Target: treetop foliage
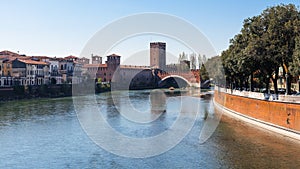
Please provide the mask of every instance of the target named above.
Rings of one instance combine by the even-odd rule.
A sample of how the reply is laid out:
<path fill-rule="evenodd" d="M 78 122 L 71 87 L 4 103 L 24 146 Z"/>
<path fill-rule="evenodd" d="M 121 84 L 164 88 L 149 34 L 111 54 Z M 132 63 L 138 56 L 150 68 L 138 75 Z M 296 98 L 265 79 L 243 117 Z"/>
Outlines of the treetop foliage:
<path fill-rule="evenodd" d="M 222 52 L 221 57 L 227 81 L 230 85 L 237 85 L 241 87 L 247 85 L 250 76 L 259 79 L 265 83 L 269 83 L 271 79 L 274 83 L 275 90 L 277 90 L 277 83 L 279 66 L 284 68 L 284 74 L 288 74 L 291 76 L 300 76 L 300 13 L 296 6 L 292 4 L 285 5 L 281 4 L 276 6 L 270 7 L 264 10 L 260 15 L 245 19 L 240 33 L 234 36 L 234 38 L 230 40 L 230 45 L 228 49 Z"/>

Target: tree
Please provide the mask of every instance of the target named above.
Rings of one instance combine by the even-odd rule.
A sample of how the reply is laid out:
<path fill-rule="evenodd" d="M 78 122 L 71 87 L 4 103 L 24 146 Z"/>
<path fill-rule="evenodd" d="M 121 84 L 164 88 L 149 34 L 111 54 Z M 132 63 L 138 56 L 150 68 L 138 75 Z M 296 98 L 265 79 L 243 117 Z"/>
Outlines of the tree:
<path fill-rule="evenodd" d="M 209 80 L 209 75 L 206 69 L 204 64 L 202 64 L 202 65 L 199 71 L 200 71 L 200 76 L 201 82 L 208 80 Z"/>
<path fill-rule="evenodd" d="M 187 60 L 187 56 L 183 51 L 182 54 L 179 54 L 179 60 L 178 61 L 179 63 L 183 61 Z"/>
<path fill-rule="evenodd" d="M 260 15 L 245 19 L 241 32 L 231 40 L 228 50 L 224 51 L 221 56 L 225 70 L 226 78 L 231 85 L 248 87 L 247 86 L 250 75 L 251 87 L 252 89 L 252 80 L 255 75 L 260 77 L 265 83 L 268 90 L 270 79 L 271 79 L 274 85 L 275 92 L 277 93 L 277 84 L 279 69 L 280 66 L 284 67 L 284 73 L 290 74 L 290 70 L 293 70 L 292 76 L 293 75 L 297 74 L 297 68 L 299 55 L 297 53 L 299 50 L 297 46 L 299 40 L 295 40 L 298 35 L 299 37 L 300 27 L 300 18 L 299 12 L 295 6 L 291 4 L 287 5 L 280 5 L 268 8 L 261 13 Z M 290 80 L 287 79 L 288 93 L 290 93 Z"/>
<path fill-rule="evenodd" d="M 300 36 L 297 36 L 295 39 L 295 48 L 293 54 L 293 60 L 290 65 L 290 68 L 289 69 L 292 75 L 298 77 L 296 76 L 300 76 Z"/>
<path fill-rule="evenodd" d="M 199 54 L 198 57 L 198 63 L 199 69 L 200 69 L 203 63 L 201 54 Z"/>
<path fill-rule="evenodd" d="M 202 63 L 204 63 L 205 64 L 207 60 L 206 55 L 203 55 L 202 59 Z"/>
<path fill-rule="evenodd" d="M 295 5 L 290 4 L 288 5 L 280 5 L 273 7 L 264 10 L 262 14 L 263 24 L 266 30 L 265 34 L 267 42 L 267 48 L 268 54 L 272 56 L 275 61 L 274 70 L 275 75 L 273 79 L 272 78 L 274 85 L 277 89 L 278 70 L 280 65 L 284 67 L 284 73 L 290 75 L 288 68 L 293 59 L 293 54 L 295 46 L 295 40 L 296 36 L 299 32 L 300 25 L 299 24 L 300 16 L 298 11 Z M 289 77 L 287 80 L 287 92 L 290 93 L 291 82 Z"/>
<path fill-rule="evenodd" d="M 211 78 L 216 82 L 214 83 L 225 85 L 225 81 L 224 70 L 222 65 L 222 61 L 220 56 L 216 56 L 207 60 L 207 61 L 204 66 L 206 66 L 203 68 L 205 68 L 207 73 L 204 74 L 208 74 L 210 78 Z"/>
<path fill-rule="evenodd" d="M 191 63 L 190 68 L 194 70 L 196 69 L 197 62 L 196 58 L 196 54 L 195 53 L 191 53 L 193 54 L 190 54 L 190 65 Z"/>

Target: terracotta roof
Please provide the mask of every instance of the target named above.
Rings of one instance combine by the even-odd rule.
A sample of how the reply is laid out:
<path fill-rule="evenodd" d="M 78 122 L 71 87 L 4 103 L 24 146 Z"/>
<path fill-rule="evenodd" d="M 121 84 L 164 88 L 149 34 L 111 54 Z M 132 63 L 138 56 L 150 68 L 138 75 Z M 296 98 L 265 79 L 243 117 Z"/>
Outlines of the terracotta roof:
<path fill-rule="evenodd" d="M 45 56 L 31 56 L 31 58 L 45 59 L 49 59 L 51 57 Z"/>
<path fill-rule="evenodd" d="M 80 58 L 78 59 L 88 59 L 90 58 L 82 57 Z"/>
<path fill-rule="evenodd" d="M 19 56 L 19 54 L 6 50 L 3 51 L 2 52 L 1 50 L 0 55 L 6 55 L 15 56 Z"/>
<path fill-rule="evenodd" d="M 1 56 L 0 54 L 0 59 L 4 60 L 2 59 L 14 60 L 18 58 L 21 58 L 23 60 L 31 59 L 31 57 L 17 56 Z"/>
<path fill-rule="evenodd" d="M 107 67 L 107 64 L 86 64 L 82 67 L 85 68 L 90 68 L 97 67 L 95 68 L 100 67 Z"/>
<path fill-rule="evenodd" d="M 65 57 L 65 59 L 78 59 L 78 57 L 70 55 L 70 56 Z"/>
<path fill-rule="evenodd" d="M 122 57 L 116 54 L 112 54 L 107 56 L 111 56 Z"/>
<path fill-rule="evenodd" d="M 62 58 L 58 57 L 60 58 L 52 58 L 55 60 L 62 61 L 66 61 L 64 60 L 66 59 Z"/>
<path fill-rule="evenodd" d="M 40 61 L 28 60 L 18 59 L 19 61 L 27 64 L 41 65 L 48 65 L 48 63 Z"/>
<path fill-rule="evenodd" d="M 60 58 L 53 57 L 49 57 L 49 61 L 59 61 Z"/>
<path fill-rule="evenodd" d="M 0 55 L 0 59 L 7 59 L 9 57 L 7 56 Z"/>

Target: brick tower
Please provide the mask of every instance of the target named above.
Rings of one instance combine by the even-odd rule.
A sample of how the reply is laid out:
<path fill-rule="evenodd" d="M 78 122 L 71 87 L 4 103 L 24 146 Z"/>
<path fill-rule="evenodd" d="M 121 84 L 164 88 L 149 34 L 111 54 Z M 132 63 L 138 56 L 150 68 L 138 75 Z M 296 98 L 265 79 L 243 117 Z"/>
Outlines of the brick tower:
<path fill-rule="evenodd" d="M 162 42 L 153 42 L 151 43 L 150 44 L 150 67 L 154 68 L 158 68 L 164 70 L 166 66 L 166 43 Z"/>

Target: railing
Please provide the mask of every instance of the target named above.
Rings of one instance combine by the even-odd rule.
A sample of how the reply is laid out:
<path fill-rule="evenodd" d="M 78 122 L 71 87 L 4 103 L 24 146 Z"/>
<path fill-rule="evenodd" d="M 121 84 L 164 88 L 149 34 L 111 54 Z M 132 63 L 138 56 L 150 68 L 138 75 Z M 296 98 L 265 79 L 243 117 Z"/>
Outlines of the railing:
<path fill-rule="evenodd" d="M 262 100 L 276 101 L 280 102 L 295 103 L 300 103 L 300 96 L 290 95 L 286 95 L 278 94 L 280 95 L 273 94 L 261 93 L 257 92 L 243 91 L 230 89 L 218 87 L 219 86 L 215 86 L 215 90 L 217 90 L 220 92 L 222 92 L 234 95 L 251 98 Z"/>

